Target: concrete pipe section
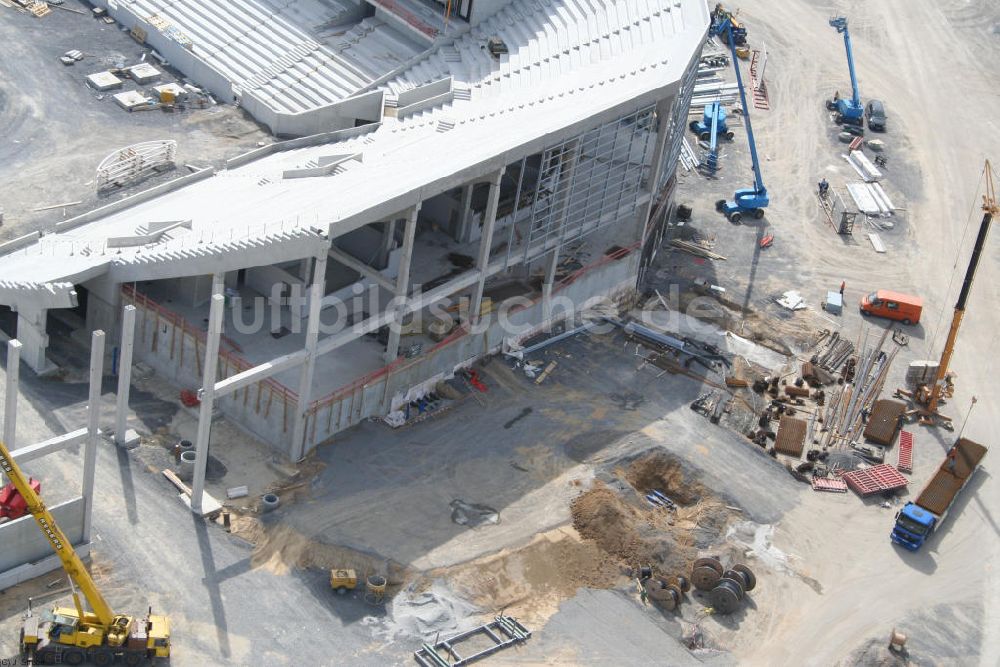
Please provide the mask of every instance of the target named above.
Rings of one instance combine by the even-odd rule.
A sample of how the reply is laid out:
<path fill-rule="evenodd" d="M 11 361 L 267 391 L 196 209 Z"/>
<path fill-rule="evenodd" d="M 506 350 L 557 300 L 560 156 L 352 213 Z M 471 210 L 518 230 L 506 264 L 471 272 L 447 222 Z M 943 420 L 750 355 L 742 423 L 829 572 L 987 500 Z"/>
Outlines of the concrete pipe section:
<path fill-rule="evenodd" d="M 262 511 L 266 513 L 277 509 L 280 505 L 280 499 L 278 495 L 273 493 L 267 493 L 262 496 L 261 503 Z"/>
<path fill-rule="evenodd" d="M 192 450 L 181 452 L 178 472 L 178 476 L 181 480 L 190 482 L 193 478 L 196 458 L 196 452 Z"/>

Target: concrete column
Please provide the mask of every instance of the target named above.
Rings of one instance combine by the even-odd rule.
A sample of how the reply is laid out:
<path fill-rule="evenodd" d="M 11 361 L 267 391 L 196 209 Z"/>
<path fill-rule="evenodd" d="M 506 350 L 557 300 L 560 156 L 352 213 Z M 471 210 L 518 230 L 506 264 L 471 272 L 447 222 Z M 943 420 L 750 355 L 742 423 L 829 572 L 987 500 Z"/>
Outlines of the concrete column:
<path fill-rule="evenodd" d="M 325 281 L 327 256 L 325 252 L 317 258 L 312 273 L 312 281 L 309 299 L 309 307 L 307 327 L 305 339 L 305 348 L 307 355 L 301 369 L 297 403 L 294 419 L 292 440 L 290 450 L 290 458 L 294 461 L 302 460 L 305 450 L 305 432 L 306 412 L 311 400 L 316 354 L 316 347 L 318 340 L 320 315 L 322 300 L 325 295 Z"/>
<path fill-rule="evenodd" d="M 203 378 L 197 435 L 195 468 L 192 486 L 191 507 L 196 514 L 201 514 L 205 478 L 208 456 L 208 450 L 214 401 L 214 386 L 216 382 L 218 357 L 224 310 L 224 297 L 220 294 L 213 294 L 211 301 L 208 332 L 206 339 L 206 349 L 203 367 Z"/>
<path fill-rule="evenodd" d="M 472 200 L 473 190 L 475 183 L 464 184 L 461 195 L 460 204 L 459 226 L 455 236 L 457 242 L 464 243 L 468 241 L 470 236 L 470 227 L 472 216 Z"/>
<path fill-rule="evenodd" d="M 417 218 L 421 206 L 418 204 L 411 208 L 405 221 L 403 245 L 400 260 L 399 271 L 397 277 L 394 298 L 404 300 L 407 296 L 409 288 L 410 269 L 411 265 Z M 386 361 L 390 362 L 396 359 L 399 353 L 400 333 L 400 318 L 395 314 L 389 324 L 389 338 L 385 354 Z M 402 309 L 397 306 L 396 310 L 397 314 Z"/>
<path fill-rule="evenodd" d="M 84 503 L 83 542 L 88 544 L 91 540 L 91 534 L 97 447 L 100 437 L 99 427 L 100 421 L 101 393 L 105 343 L 105 333 L 99 330 L 92 333 L 89 383 L 87 437 L 85 445 L 82 493 Z"/>
<path fill-rule="evenodd" d="M 470 322 L 475 323 L 479 321 L 483 294 L 486 277 L 486 269 L 492 244 L 502 176 L 505 168 L 501 168 L 490 177 L 489 190 L 487 205 L 484 216 L 483 227 L 478 253 L 476 268 L 480 273 L 478 281 L 474 287 L 470 307 Z"/>
<path fill-rule="evenodd" d="M 125 447 L 138 439 L 134 432 L 131 437 L 127 432 L 127 422 L 132 364 L 136 309 L 133 305 L 128 305 L 124 308 L 118 371 L 118 379 L 116 413 L 115 444 L 120 447 Z"/>
<path fill-rule="evenodd" d="M 383 235 L 375 269 L 376 268 L 381 270 L 388 266 L 389 256 L 394 246 L 396 223 L 396 219 L 392 219 L 384 223 Z"/>
<path fill-rule="evenodd" d="M 543 304 L 548 304 L 551 298 L 558 263 L 560 255 L 560 248 L 556 247 L 546 258 L 545 275 L 542 286 L 543 290 Z"/>
<path fill-rule="evenodd" d="M 4 412 L 2 438 L 5 445 L 12 452 L 16 447 L 16 420 L 19 379 L 19 364 L 22 345 L 18 340 L 13 339 L 8 342 Z"/>
<path fill-rule="evenodd" d="M 37 373 L 41 374 L 49 368 L 45 353 L 48 342 L 48 337 L 46 333 L 47 310 L 24 303 L 17 303 L 17 338 L 23 345 L 21 353 L 24 360 L 29 367 Z"/>

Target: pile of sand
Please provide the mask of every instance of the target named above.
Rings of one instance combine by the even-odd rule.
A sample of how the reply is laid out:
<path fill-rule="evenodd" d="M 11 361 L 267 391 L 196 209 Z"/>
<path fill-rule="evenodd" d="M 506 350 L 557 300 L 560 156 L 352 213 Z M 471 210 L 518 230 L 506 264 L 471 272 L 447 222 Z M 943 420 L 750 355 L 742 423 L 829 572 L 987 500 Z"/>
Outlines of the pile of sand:
<path fill-rule="evenodd" d="M 402 585 L 408 574 L 407 569 L 399 563 L 379 556 L 342 546 L 326 544 L 312 540 L 288 525 L 265 526 L 258 518 L 242 516 L 232 519 L 231 532 L 252 544 L 251 567 L 262 568 L 281 576 L 295 569 L 313 568 L 327 571 L 334 568 L 351 568 L 357 572 L 360 584 L 368 575 L 378 574 L 387 578 L 389 587 L 386 592 L 392 593 L 392 587 Z"/>
<path fill-rule="evenodd" d="M 620 563 L 592 542 L 583 540 L 576 531 L 568 526 L 537 535 L 527 546 L 505 550 L 435 574 L 446 578 L 452 588 L 474 603 L 485 613 L 494 614 L 502 611 L 515 616 L 532 627 L 539 627 L 555 612 L 562 601 L 573 596 L 580 587 L 609 589 L 625 582 Z"/>

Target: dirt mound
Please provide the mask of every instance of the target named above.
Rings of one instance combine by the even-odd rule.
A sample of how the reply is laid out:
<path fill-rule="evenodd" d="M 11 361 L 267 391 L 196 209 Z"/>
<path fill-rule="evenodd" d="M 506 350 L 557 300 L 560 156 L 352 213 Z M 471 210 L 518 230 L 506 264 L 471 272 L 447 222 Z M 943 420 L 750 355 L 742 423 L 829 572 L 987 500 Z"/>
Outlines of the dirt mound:
<path fill-rule="evenodd" d="M 667 454 L 657 452 L 633 461 L 625 473 L 625 479 L 638 491 L 644 495 L 652 490 L 658 490 L 679 505 L 693 505 L 708 495 L 708 490 L 698 482 L 687 478 L 680 462 Z"/>
<path fill-rule="evenodd" d="M 617 493 L 599 482 L 595 482 L 593 487 L 576 498 L 571 505 L 574 526 L 582 537 L 593 540 L 601 551 L 632 568 L 651 563 L 663 571 L 680 572 L 695 555 L 686 534 L 672 530 L 671 521 L 665 511 L 640 509 L 628 503 Z"/>
<path fill-rule="evenodd" d="M 348 547 L 326 544 L 311 540 L 289 526 L 279 525 L 271 527 L 265 526 L 256 518 L 245 516 L 232 520 L 231 532 L 254 545 L 251 560 L 252 568 L 262 567 L 276 574 L 286 574 L 293 569 L 314 568 L 324 570 L 335 568 L 350 568 L 356 571 L 360 580 L 370 574 L 379 574 L 387 577 L 390 587 L 402 584 L 408 573 L 403 565 L 376 555 L 355 550 Z"/>
<path fill-rule="evenodd" d="M 598 481 L 571 503 L 573 525 L 582 537 L 593 541 L 600 550 L 631 568 L 651 564 L 666 573 L 685 573 L 698 551 L 719 542 L 723 537 L 731 515 L 724 503 L 699 482 L 686 474 L 680 462 L 666 454 L 653 453 L 631 462 L 625 470 L 618 469 L 614 472 L 629 484 L 619 483 L 616 489 Z M 677 503 L 676 512 L 650 505 L 646 500 L 646 493 L 656 489 Z"/>
<path fill-rule="evenodd" d="M 573 596 L 580 587 L 608 589 L 625 582 L 620 562 L 591 541 L 583 541 L 577 532 L 566 526 L 536 536 L 527 546 L 503 551 L 443 572 L 452 587 L 485 613 L 494 614 L 504 609 L 532 627 L 539 627 L 555 612 L 562 601 Z"/>
<path fill-rule="evenodd" d="M 601 549 L 624 560 L 632 561 L 639 557 L 640 541 L 637 532 L 637 525 L 641 520 L 636 510 L 626 505 L 616 493 L 598 481 L 593 487 L 576 498 L 571 505 L 573 525 L 583 538 L 594 540 Z"/>

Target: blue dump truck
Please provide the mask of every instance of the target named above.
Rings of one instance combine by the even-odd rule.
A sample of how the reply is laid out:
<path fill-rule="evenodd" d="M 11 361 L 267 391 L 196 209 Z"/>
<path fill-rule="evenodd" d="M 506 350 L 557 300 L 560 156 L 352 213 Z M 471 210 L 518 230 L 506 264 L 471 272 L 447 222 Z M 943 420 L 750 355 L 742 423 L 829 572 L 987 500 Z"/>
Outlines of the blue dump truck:
<path fill-rule="evenodd" d="M 932 533 L 943 521 L 948 511 L 961 491 L 972 477 L 986 453 L 987 448 L 970 440 L 963 438 L 957 441 L 935 473 L 915 501 L 908 502 L 896 515 L 896 521 L 891 534 L 892 541 L 911 551 L 918 551 Z"/>

